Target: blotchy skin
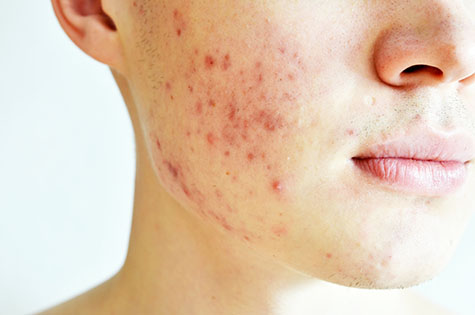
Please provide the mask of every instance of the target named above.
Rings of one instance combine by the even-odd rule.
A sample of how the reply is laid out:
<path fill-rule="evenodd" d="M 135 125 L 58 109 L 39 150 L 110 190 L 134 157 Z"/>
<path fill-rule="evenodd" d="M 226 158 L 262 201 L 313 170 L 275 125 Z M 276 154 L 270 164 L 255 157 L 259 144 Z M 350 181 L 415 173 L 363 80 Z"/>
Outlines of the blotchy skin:
<path fill-rule="evenodd" d="M 118 15 L 123 16 L 124 25 L 118 24 L 128 62 L 127 75 L 154 171 L 165 189 L 189 212 L 214 225 L 226 236 L 246 243 L 278 261 L 307 275 L 343 285 L 380 288 L 409 286 L 430 279 L 447 263 L 472 210 L 474 181 L 471 165 L 466 185 L 454 194 L 438 197 L 398 193 L 370 183 L 357 175 L 351 159 L 367 145 L 395 135 L 408 134 L 417 126 L 427 126 L 439 131 L 463 130 L 475 136 L 473 107 L 475 103 L 473 80 L 469 78 L 474 72 L 474 8 L 464 1 L 353 1 L 347 0 L 325 1 L 166 1 L 136 0 L 125 2 Z M 419 63 L 433 66 L 401 77 L 402 70 Z M 442 80 L 434 68 L 440 69 L 445 75 Z"/>

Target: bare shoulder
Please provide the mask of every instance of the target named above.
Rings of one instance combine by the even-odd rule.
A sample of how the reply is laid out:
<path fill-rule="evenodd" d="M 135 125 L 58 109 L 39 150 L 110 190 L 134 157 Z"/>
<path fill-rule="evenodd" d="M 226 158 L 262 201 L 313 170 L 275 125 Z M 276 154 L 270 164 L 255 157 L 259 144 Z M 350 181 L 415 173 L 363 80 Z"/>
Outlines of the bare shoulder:
<path fill-rule="evenodd" d="M 61 303 L 35 314 L 36 315 L 53 315 L 76 314 L 103 314 L 107 313 L 107 305 L 105 297 L 107 296 L 110 285 L 110 279 L 85 292 Z"/>
<path fill-rule="evenodd" d="M 429 299 L 422 295 L 413 291 L 412 291 L 405 296 L 407 304 L 410 309 L 412 314 L 429 315 L 453 315 L 457 313 L 449 310 L 442 306 L 435 303 Z"/>

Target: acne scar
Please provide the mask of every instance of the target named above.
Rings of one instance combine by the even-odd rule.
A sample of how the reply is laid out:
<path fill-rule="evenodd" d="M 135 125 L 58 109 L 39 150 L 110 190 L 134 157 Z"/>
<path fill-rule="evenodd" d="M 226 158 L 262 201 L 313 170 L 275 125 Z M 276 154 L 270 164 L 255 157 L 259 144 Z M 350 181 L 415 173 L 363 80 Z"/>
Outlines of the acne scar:
<path fill-rule="evenodd" d="M 222 226 L 227 230 L 230 231 L 233 229 L 231 225 L 227 222 L 226 218 L 222 215 L 218 214 L 212 210 L 209 210 L 208 213 Z"/>
<path fill-rule="evenodd" d="M 159 140 L 157 137 L 156 142 L 156 144 L 159 150 L 161 150 L 161 145 Z"/>
<path fill-rule="evenodd" d="M 164 163 L 167 167 L 170 173 L 172 174 L 174 178 L 177 178 L 178 176 L 178 168 L 172 164 L 172 163 L 168 161 L 164 161 Z"/>

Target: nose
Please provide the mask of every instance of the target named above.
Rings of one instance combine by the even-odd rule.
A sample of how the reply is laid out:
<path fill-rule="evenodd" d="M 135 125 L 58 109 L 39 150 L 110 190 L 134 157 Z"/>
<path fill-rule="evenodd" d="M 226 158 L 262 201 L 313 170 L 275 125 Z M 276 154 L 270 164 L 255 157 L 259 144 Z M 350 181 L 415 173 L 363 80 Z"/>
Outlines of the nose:
<path fill-rule="evenodd" d="M 442 5 L 440 0 L 437 9 L 421 8 L 422 15 L 412 17 L 410 21 L 406 21 L 395 27 L 389 27 L 387 31 L 382 32 L 375 44 L 373 55 L 375 69 L 380 80 L 386 84 L 398 87 L 408 87 L 424 85 L 436 85 L 446 83 L 459 82 L 463 84 L 471 84 L 475 82 L 475 25 L 472 11 L 467 13 L 468 9 L 463 10 L 463 5 L 456 8 L 447 4 Z M 437 1 L 420 1 L 428 6 Z"/>

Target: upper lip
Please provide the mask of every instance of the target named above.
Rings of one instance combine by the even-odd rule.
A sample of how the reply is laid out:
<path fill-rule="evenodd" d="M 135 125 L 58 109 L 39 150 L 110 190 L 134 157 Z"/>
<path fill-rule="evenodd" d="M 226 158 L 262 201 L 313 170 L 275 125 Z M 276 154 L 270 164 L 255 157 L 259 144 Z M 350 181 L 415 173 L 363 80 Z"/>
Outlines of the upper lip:
<path fill-rule="evenodd" d="M 473 138 L 465 134 L 455 134 L 451 136 L 446 136 L 427 129 L 423 129 L 405 136 L 397 138 L 393 138 L 384 142 L 371 145 L 365 149 L 362 153 L 352 158 L 355 159 L 380 158 L 402 158 L 419 160 L 440 161 L 454 161 L 464 163 L 475 158 L 475 142 Z"/>

